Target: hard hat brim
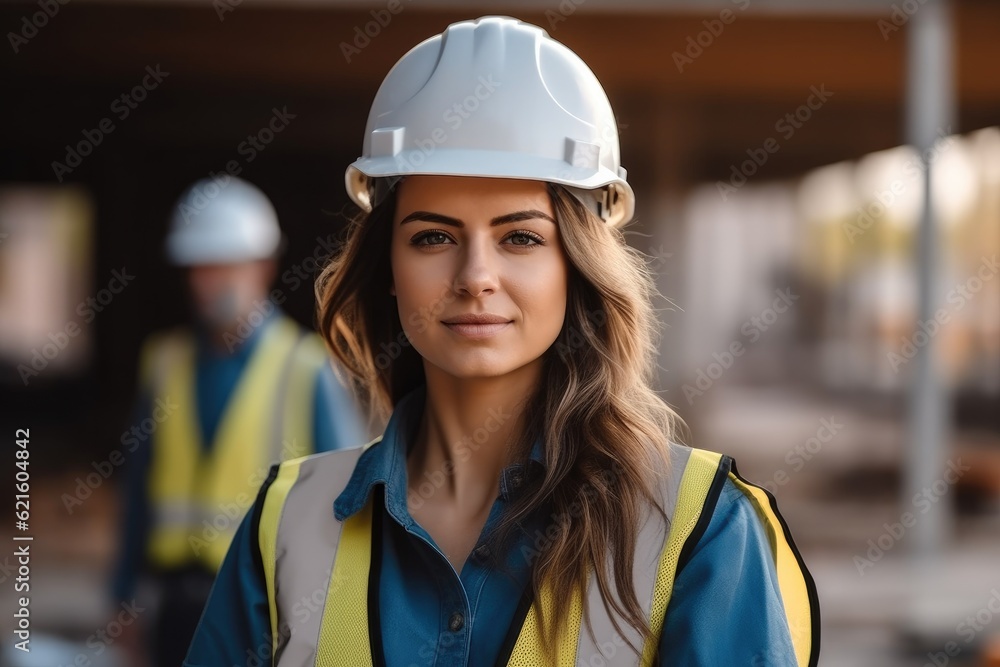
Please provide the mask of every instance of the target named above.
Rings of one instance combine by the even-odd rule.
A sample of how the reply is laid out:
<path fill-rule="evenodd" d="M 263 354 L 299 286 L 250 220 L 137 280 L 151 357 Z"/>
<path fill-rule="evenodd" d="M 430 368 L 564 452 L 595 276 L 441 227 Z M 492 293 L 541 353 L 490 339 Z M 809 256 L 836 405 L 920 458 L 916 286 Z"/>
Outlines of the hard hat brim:
<path fill-rule="evenodd" d="M 611 212 L 596 213 L 614 227 L 622 226 L 634 216 L 634 194 L 628 182 L 604 166 L 596 168 L 576 166 L 561 160 L 501 151 L 446 149 L 427 151 L 417 149 L 401 151 L 393 156 L 362 157 L 349 166 L 345 175 L 347 189 L 353 201 L 365 211 L 370 211 L 373 205 L 369 184 L 371 179 L 417 175 L 504 178 L 542 181 L 560 184 L 579 191 L 598 190 L 611 186 L 616 200 Z"/>

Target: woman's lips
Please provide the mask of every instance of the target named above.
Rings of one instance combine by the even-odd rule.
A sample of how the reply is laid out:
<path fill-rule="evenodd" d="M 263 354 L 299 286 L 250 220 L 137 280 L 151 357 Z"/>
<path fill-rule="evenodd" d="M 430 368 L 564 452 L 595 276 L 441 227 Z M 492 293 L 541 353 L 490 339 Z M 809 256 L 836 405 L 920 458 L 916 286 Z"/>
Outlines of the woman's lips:
<path fill-rule="evenodd" d="M 442 323 L 447 327 L 454 332 L 464 337 L 474 339 L 480 339 L 492 337 L 508 327 L 511 323 L 511 321 L 500 323 L 487 323 L 483 324 L 465 323 Z"/>

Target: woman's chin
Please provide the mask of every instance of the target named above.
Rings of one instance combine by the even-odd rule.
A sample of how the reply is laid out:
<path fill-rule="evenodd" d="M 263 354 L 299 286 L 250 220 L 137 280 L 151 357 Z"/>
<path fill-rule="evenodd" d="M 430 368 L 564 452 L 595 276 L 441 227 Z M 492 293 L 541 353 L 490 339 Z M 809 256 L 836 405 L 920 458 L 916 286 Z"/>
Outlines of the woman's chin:
<path fill-rule="evenodd" d="M 433 360 L 429 361 L 441 372 L 457 379 L 465 379 L 470 380 L 503 377 L 516 370 L 524 365 L 521 360 L 497 358 L 496 354 L 483 355 L 474 353 L 450 355 L 448 359 Z"/>

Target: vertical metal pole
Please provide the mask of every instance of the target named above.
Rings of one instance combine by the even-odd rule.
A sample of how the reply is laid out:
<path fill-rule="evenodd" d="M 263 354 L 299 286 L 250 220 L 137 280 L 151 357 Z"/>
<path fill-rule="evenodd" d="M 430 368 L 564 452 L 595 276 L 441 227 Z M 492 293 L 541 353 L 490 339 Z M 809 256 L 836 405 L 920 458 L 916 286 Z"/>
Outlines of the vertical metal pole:
<path fill-rule="evenodd" d="M 953 132 L 955 100 L 952 55 L 953 43 L 950 4 L 947 0 L 928 0 L 912 14 L 907 27 L 907 97 L 906 102 L 907 142 L 918 150 L 923 161 L 924 194 L 916 247 L 916 263 L 918 290 L 918 323 L 932 320 L 940 304 L 936 277 L 941 239 L 934 212 L 931 173 L 935 167 L 932 149 L 936 140 Z M 902 511 L 913 512 L 918 520 L 908 541 L 913 565 L 922 571 L 939 557 L 950 532 L 950 500 L 953 496 L 953 490 L 936 502 L 931 502 L 931 509 L 922 515 L 914 500 L 915 495 L 924 493 L 936 480 L 943 479 L 946 462 L 948 403 L 940 373 L 937 336 L 928 336 L 927 344 L 918 348 L 909 405 L 906 479 Z"/>

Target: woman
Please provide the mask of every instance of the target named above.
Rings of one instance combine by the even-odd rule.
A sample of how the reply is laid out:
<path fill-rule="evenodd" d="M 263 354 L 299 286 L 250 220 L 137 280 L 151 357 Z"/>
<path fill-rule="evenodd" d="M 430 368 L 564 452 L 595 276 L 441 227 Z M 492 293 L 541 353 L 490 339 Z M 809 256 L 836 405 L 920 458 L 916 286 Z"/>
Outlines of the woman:
<path fill-rule="evenodd" d="M 650 387 L 656 349 L 652 281 L 640 255 L 624 243 L 619 228 L 631 218 L 635 199 L 619 163 L 617 127 L 604 91 L 583 61 L 540 29 L 505 17 L 457 23 L 408 52 L 386 76 L 369 115 L 363 156 L 347 170 L 348 192 L 364 211 L 352 224 L 345 247 L 316 283 L 321 331 L 374 410 L 390 417 L 384 435 L 360 448 L 298 459 L 272 468 L 222 567 L 185 664 L 367 665 L 815 665 L 818 654 L 818 608 L 812 583 L 768 494 L 738 478 L 730 458 L 676 444 L 679 420 Z"/>

